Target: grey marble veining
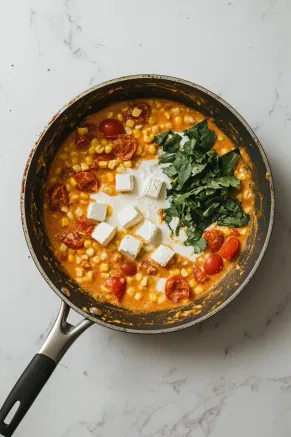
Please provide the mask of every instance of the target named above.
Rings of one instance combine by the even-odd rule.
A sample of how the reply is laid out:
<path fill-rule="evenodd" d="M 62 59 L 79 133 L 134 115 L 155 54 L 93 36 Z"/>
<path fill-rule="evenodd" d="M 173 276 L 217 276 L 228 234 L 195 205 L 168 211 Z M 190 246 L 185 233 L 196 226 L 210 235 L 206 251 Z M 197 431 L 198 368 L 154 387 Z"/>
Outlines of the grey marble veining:
<path fill-rule="evenodd" d="M 201 2 L 168 0 L 142 2 L 109 0 L 105 2 L 68 0 L 30 0 L 18 3 L 3 0 L 4 13 L 0 15 L 1 56 L 0 89 L 1 138 L 0 145 L 0 197 L 2 204 L 0 219 L 1 240 L 0 347 L 0 404 L 4 400 L 19 375 L 45 338 L 58 311 L 59 301 L 42 279 L 30 258 L 22 233 L 19 209 L 19 193 L 22 174 L 29 152 L 41 129 L 60 107 L 80 92 L 104 80 L 133 73 L 162 73 L 184 78 L 205 86 L 224 98 L 242 114 L 256 131 L 268 155 L 275 179 L 277 199 L 276 221 L 269 249 L 258 272 L 244 292 L 228 307 L 212 319 L 187 331 L 154 337 L 134 337 L 95 326 L 86 331 L 63 359 L 58 368 L 15 434 L 19 437 L 137 437 L 233 437 L 289 437 L 291 430 L 291 196 L 291 87 L 291 31 L 290 24 L 291 4 L 289 0 L 205 0 Z"/>

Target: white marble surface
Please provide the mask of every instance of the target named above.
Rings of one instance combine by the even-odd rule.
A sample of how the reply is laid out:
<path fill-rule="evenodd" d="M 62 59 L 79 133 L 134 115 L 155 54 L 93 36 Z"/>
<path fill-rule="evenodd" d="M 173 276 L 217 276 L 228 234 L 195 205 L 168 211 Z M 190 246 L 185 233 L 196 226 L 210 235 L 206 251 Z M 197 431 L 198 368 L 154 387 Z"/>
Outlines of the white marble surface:
<path fill-rule="evenodd" d="M 216 317 L 196 328 L 164 336 L 147 337 L 127 335 L 94 326 L 82 336 L 67 354 L 15 434 L 19 437 L 137 437 L 181 436 L 209 437 L 289 437 L 291 430 L 291 195 L 291 87 L 291 54 L 290 0 L 165 0 L 144 2 L 129 0 L 84 1 L 70 0 L 2 0 L 0 20 L 1 67 L 0 72 L 0 106 L 1 128 L 0 155 L 1 242 L 0 345 L 0 405 L 30 359 L 38 350 L 58 311 L 59 301 L 42 279 L 30 258 L 22 232 L 19 210 L 19 193 L 23 169 L 30 150 L 43 126 L 62 105 L 82 91 L 104 80 L 133 73 L 162 73 L 185 78 L 209 88 L 229 101 L 254 127 L 266 150 L 273 170 L 277 192 L 277 216 L 273 235 L 268 252 L 257 275 L 239 298 Z"/>

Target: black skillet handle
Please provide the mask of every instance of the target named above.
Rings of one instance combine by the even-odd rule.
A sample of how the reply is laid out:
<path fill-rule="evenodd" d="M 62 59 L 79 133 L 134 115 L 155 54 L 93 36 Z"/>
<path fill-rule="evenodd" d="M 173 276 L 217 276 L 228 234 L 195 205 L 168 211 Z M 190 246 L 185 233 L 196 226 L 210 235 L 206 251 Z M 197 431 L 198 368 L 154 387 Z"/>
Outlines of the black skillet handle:
<path fill-rule="evenodd" d="M 93 323 L 89 320 L 84 319 L 75 326 L 66 322 L 69 311 L 68 305 L 62 302 L 61 308 L 57 318 L 48 336 L 40 350 L 34 357 L 22 374 L 16 383 L 0 410 L 0 435 L 7 437 L 12 436 L 17 427 L 50 377 L 63 355 L 80 334 Z"/>

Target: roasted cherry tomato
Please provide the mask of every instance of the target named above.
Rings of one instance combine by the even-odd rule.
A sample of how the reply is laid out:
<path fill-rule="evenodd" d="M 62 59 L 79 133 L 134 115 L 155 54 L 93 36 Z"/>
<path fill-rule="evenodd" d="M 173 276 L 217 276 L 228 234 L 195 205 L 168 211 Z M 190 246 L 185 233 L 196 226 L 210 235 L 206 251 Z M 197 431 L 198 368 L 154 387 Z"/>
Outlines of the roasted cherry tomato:
<path fill-rule="evenodd" d="M 113 119 L 106 119 L 100 122 L 99 127 L 100 132 L 102 133 L 105 138 L 113 140 L 117 138 L 118 136 L 119 135 L 124 133 L 125 131 L 123 126 L 118 120 L 111 118 Z"/>
<path fill-rule="evenodd" d="M 205 284 L 209 279 L 209 277 L 195 264 L 193 268 L 194 277 L 197 283 L 200 284 Z"/>
<path fill-rule="evenodd" d="M 57 184 L 56 184 L 50 189 L 48 193 L 49 199 L 49 206 L 52 211 L 60 211 L 63 206 L 67 206 L 69 201 L 69 199 L 67 191 L 65 185 L 59 183 Z"/>
<path fill-rule="evenodd" d="M 84 217 L 80 217 L 76 219 L 76 229 L 78 233 L 85 235 L 91 235 L 96 225 L 96 223 L 94 223 L 90 220 Z"/>
<path fill-rule="evenodd" d="M 129 108 L 124 114 L 125 119 L 131 119 L 135 121 L 137 123 L 142 123 L 147 122 L 150 114 L 150 108 L 148 104 L 141 102 L 134 102 L 134 101 L 129 103 Z"/>
<path fill-rule="evenodd" d="M 188 282 L 181 276 L 171 276 L 167 281 L 165 287 L 165 293 L 167 298 L 173 302 L 176 303 L 180 300 L 189 298 L 190 292 L 190 287 Z"/>
<path fill-rule="evenodd" d="M 221 256 L 226 259 L 228 260 L 232 260 L 238 253 L 240 248 L 240 243 L 238 239 L 234 237 L 229 237 L 223 245 L 220 251 Z"/>
<path fill-rule="evenodd" d="M 72 249 L 78 249 L 82 247 L 83 247 L 84 241 L 83 237 L 76 232 L 69 232 L 61 238 L 61 241 L 67 246 Z"/>
<path fill-rule="evenodd" d="M 126 288 L 126 279 L 121 275 L 115 275 L 106 280 L 106 284 L 107 286 L 110 290 L 117 298 L 119 302 L 120 302 L 125 292 Z"/>
<path fill-rule="evenodd" d="M 122 160 L 127 161 L 125 160 L 130 160 L 131 158 L 134 154 L 137 148 L 138 144 L 136 139 L 133 135 L 129 135 L 123 134 L 124 135 L 119 135 L 117 139 L 114 142 L 114 151 L 117 157 L 118 157 Z"/>
<path fill-rule="evenodd" d="M 143 272 L 144 274 L 149 275 L 154 275 L 158 273 L 158 269 L 154 264 L 147 260 L 143 260 L 140 264 L 139 266 L 139 270 Z"/>
<path fill-rule="evenodd" d="M 222 270 L 223 266 L 223 262 L 222 257 L 218 254 L 212 254 L 205 260 L 203 268 L 204 268 L 204 272 L 208 275 L 213 275 L 218 273 Z"/>
<path fill-rule="evenodd" d="M 80 172 L 75 175 L 75 179 L 77 182 L 77 188 L 81 191 L 83 191 L 89 193 L 94 193 L 98 191 L 98 182 L 94 174 L 89 171 L 83 171 L 85 172 Z"/>
<path fill-rule="evenodd" d="M 126 261 L 121 265 L 121 269 L 122 273 L 126 276 L 132 276 L 136 274 L 137 270 L 136 264 L 134 262 L 130 261 Z"/>
<path fill-rule="evenodd" d="M 78 130 L 75 136 L 75 144 L 77 149 L 81 150 L 85 150 L 89 147 L 92 140 L 92 139 L 97 137 L 97 128 L 95 124 L 91 123 L 87 123 L 81 127 L 87 127 L 88 131 L 87 135 L 82 135 L 78 134 Z"/>
<path fill-rule="evenodd" d="M 213 229 L 210 230 L 205 232 L 203 235 L 207 242 L 207 246 L 209 250 L 213 253 L 218 252 L 222 245 L 224 241 L 224 235 L 221 231 Z"/>

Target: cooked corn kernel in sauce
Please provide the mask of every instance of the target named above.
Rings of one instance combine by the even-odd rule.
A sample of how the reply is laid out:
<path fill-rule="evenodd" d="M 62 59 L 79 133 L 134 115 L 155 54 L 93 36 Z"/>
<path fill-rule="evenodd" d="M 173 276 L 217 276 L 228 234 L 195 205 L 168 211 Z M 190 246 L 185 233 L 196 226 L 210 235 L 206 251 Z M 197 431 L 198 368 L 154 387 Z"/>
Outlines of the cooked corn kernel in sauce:
<path fill-rule="evenodd" d="M 160 205 L 167 201 L 165 186 L 168 182 L 157 162 L 163 150 L 154 137 L 170 130 L 176 133 L 189 129 L 206 118 L 202 113 L 176 102 L 159 99 L 146 99 L 114 104 L 88 117 L 64 142 L 58 151 L 52 163 L 45 186 L 43 205 L 43 214 L 47 233 L 55 255 L 67 273 L 76 281 L 83 291 L 99 302 L 105 301 L 137 311 L 158 311 L 184 305 L 207 294 L 233 269 L 238 267 L 238 254 L 244 250 L 251 230 L 252 216 L 254 219 L 254 197 L 251 164 L 246 151 L 243 147 L 233 175 L 240 180 L 240 189 L 233 189 L 231 196 L 239 201 L 244 212 L 251 215 L 251 220 L 244 226 L 236 228 L 211 224 L 205 231 L 207 246 L 200 255 L 189 255 L 189 247 L 185 248 L 181 242 L 176 242 L 164 221 L 165 216 Z M 235 149 L 235 145 L 215 124 L 212 119 L 207 119 L 209 129 L 215 132 L 217 138 L 212 148 L 221 156 Z M 155 177 L 164 181 L 160 193 L 152 192 L 151 196 L 144 196 L 141 190 L 146 178 Z M 129 218 L 129 206 L 136 206 L 140 221 L 120 226 L 120 212 L 124 209 Z M 139 235 L 139 228 L 147 220 L 159 227 L 157 236 Z M 121 252 L 120 245 L 125 236 L 132 236 L 135 243 L 142 243 L 136 252 L 132 244 Z M 162 250 L 163 244 L 171 255 L 167 261 L 161 256 L 158 263 L 153 254 L 158 248 Z M 97 230 L 101 223 L 110 227 L 105 230 L 98 234 Z M 95 202 L 105 204 L 106 211 L 98 208 Z M 133 187 L 128 186 L 131 182 L 127 175 L 133 175 Z"/>

